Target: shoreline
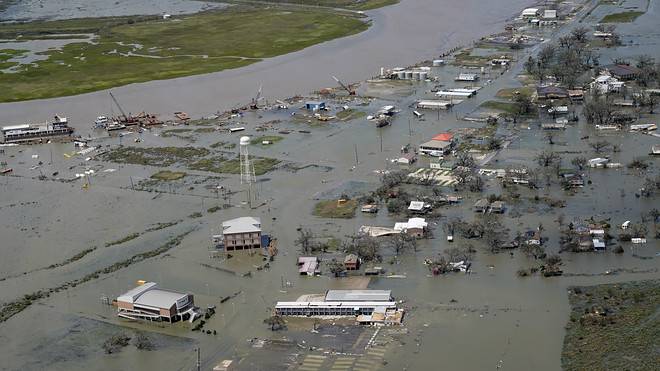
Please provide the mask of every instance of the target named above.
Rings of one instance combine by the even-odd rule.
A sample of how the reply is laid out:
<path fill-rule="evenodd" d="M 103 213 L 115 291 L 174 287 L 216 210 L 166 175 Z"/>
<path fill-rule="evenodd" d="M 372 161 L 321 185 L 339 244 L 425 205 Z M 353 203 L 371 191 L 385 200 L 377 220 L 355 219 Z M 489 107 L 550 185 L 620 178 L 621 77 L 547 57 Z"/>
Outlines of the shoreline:
<path fill-rule="evenodd" d="M 335 64 L 332 57 L 342 55 L 336 59 L 351 58 L 353 49 L 374 39 L 380 41 L 388 36 L 380 36 L 380 32 L 392 33 L 390 23 L 398 21 L 409 25 L 397 15 L 398 8 L 414 2 L 408 1 L 366 12 L 373 24 L 366 30 L 357 34 L 327 41 L 290 53 L 262 60 L 244 67 L 197 75 L 125 85 L 111 89 L 120 101 L 143 102 L 126 109 L 133 112 L 145 111 L 158 113 L 165 121 L 171 113 L 182 109 L 194 117 L 202 117 L 250 100 L 259 85 L 264 85 L 264 95 L 269 99 L 293 95 L 323 86 L 321 81 L 327 81 L 327 85 L 335 85 L 329 75 L 334 74 L 346 81 L 363 81 L 366 71 L 353 69 L 346 71 L 328 70 L 328 77 L 313 83 L 307 83 L 298 87 L 302 82 L 293 77 L 288 79 L 290 87 L 283 86 L 282 74 L 271 76 L 272 70 L 290 69 L 299 70 L 309 56 L 313 59 L 323 55 L 322 64 Z M 69 117 L 72 126 L 82 130 L 99 115 L 104 114 L 110 102 L 107 89 L 72 96 L 5 103 L 0 103 L 0 123 L 7 124 L 42 121 L 56 112 Z M 519 7 L 514 5 L 512 10 L 488 23 L 488 29 L 483 32 L 461 36 L 452 31 L 438 46 L 429 48 L 422 41 L 416 48 L 420 54 L 407 54 L 396 58 L 406 65 L 416 63 L 423 54 L 432 55 L 478 39 L 491 33 L 517 13 Z M 222 84 L 244 86 L 229 92 L 223 91 Z M 380 60 L 393 58 L 380 50 Z M 172 107 L 168 102 L 180 102 L 181 106 Z M 375 73 L 379 65 L 373 65 L 368 69 Z M 209 94 L 217 95 L 217 99 L 208 99 Z M 199 95 L 200 99 L 192 100 L 188 97 Z M 295 76 L 294 72 L 287 72 L 284 76 Z M 164 92 L 175 87 L 177 92 Z M 251 79 L 259 80 L 252 83 L 246 83 Z M 376 62 L 384 67 L 389 64 Z M 370 54 L 360 51 L 366 57 Z M 425 38 L 434 39 L 425 34 Z M 255 79 L 255 75 L 263 77 Z"/>

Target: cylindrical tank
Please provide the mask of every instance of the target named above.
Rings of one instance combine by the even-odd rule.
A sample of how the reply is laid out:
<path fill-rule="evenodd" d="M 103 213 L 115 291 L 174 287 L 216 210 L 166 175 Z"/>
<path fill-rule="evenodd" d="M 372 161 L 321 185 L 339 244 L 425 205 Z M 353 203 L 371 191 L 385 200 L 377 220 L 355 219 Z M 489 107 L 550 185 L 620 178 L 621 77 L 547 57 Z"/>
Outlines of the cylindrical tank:
<path fill-rule="evenodd" d="M 240 145 L 242 146 L 246 146 L 250 144 L 250 137 L 248 136 L 244 136 L 240 138 Z"/>
<path fill-rule="evenodd" d="M 440 66 L 444 64 L 444 60 L 440 59 L 435 59 L 437 60 L 433 60 L 433 66 L 436 67 Z"/>
<path fill-rule="evenodd" d="M 419 78 L 423 81 L 427 79 L 428 77 L 428 72 L 424 71 L 421 71 L 420 74 Z"/>
<path fill-rule="evenodd" d="M 405 71 L 405 78 L 408 79 L 412 79 L 412 71 Z"/>
<path fill-rule="evenodd" d="M 397 78 L 402 80 L 405 79 L 405 72 L 403 71 L 398 71 L 397 74 Z"/>
<path fill-rule="evenodd" d="M 420 72 L 418 71 L 413 71 L 412 74 L 412 79 L 415 80 L 419 80 L 420 78 Z"/>

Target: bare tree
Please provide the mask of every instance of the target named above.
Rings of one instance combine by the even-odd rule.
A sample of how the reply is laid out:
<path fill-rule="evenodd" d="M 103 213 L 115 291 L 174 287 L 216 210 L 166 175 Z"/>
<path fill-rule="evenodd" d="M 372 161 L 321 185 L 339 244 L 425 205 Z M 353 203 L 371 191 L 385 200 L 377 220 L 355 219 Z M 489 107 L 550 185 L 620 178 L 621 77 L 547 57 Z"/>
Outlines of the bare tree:
<path fill-rule="evenodd" d="M 588 161 L 587 160 L 584 156 L 579 156 L 577 157 L 576 157 L 571 160 L 571 164 L 575 166 L 578 170 L 583 170 L 586 166 Z"/>
<path fill-rule="evenodd" d="M 549 167 L 554 164 L 560 162 L 561 158 L 556 152 L 548 151 L 543 151 L 539 153 L 538 153 L 536 157 L 536 160 L 539 165 L 543 167 Z"/>
<path fill-rule="evenodd" d="M 266 324 L 270 326 L 271 331 L 278 331 L 286 328 L 286 323 L 281 315 L 273 315 L 263 321 Z"/>
<path fill-rule="evenodd" d="M 657 72 L 654 58 L 648 55 L 642 55 L 637 57 L 637 67 L 640 72 L 637 80 L 639 84 L 646 87 L 653 81 L 657 80 Z"/>
<path fill-rule="evenodd" d="M 300 247 L 303 253 L 309 253 L 313 251 L 314 240 L 315 236 L 313 232 L 309 229 L 300 227 L 298 228 L 299 236 L 294 243 Z"/>
<path fill-rule="evenodd" d="M 571 31 L 571 38 L 576 41 L 582 43 L 587 41 L 587 39 L 586 35 L 588 34 L 589 30 L 588 28 L 582 26 L 576 28 Z"/>
<path fill-rule="evenodd" d="M 394 235 L 389 238 L 389 244 L 393 249 L 397 257 L 401 252 L 407 250 L 412 249 L 416 251 L 417 241 L 415 238 L 404 232 Z"/>
<path fill-rule="evenodd" d="M 603 96 L 597 89 L 593 89 L 592 94 L 586 99 L 584 104 L 583 113 L 589 124 L 596 125 L 607 125 L 613 122 L 614 105 L 612 104 L 607 96 Z"/>
<path fill-rule="evenodd" d="M 600 141 L 590 143 L 590 145 L 595 152 L 599 154 L 602 153 L 606 152 L 612 146 L 610 142 L 604 140 L 600 140 Z"/>
<path fill-rule="evenodd" d="M 545 133 L 545 139 L 547 140 L 549 145 L 554 145 L 554 139 L 555 135 L 553 132 L 549 131 Z"/>

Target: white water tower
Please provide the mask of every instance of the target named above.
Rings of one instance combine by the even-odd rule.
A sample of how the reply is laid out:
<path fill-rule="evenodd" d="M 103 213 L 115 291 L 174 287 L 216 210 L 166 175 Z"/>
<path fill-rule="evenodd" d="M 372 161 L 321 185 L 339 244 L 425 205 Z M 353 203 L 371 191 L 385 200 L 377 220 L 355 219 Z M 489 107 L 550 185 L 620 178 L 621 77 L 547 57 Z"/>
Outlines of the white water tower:
<path fill-rule="evenodd" d="M 244 136 L 240 138 L 240 158 L 241 180 L 241 184 L 245 183 L 250 184 L 256 181 L 254 167 L 249 157 L 249 152 L 248 147 L 250 143 L 250 137 Z"/>
<path fill-rule="evenodd" d="M 241 184 L 247 184 L 247 201 L 251 208 L 253 199 L 252 201 L 253 196 L 252 187 L 252 183 L 256 182 L 256 178 L 253 164 L 249 156 L 249 152 L 248 148 L 251 140 L 249 136 L 244 136 L 240 138 L 239 154 L 240 166 L 241 175 L 240 173 Z"/>

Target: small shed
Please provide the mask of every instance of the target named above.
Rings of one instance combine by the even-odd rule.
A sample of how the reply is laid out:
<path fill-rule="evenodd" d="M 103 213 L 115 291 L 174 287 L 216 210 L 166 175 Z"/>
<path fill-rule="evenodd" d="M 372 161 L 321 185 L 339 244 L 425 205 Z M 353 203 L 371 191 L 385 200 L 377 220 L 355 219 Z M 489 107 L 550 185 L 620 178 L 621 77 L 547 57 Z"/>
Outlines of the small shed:
<path fill-rule="evenodd" d="M 546 19 L 556 19 L 557 17 L 557 10 L 550 9 L 546 9 L 545 11 L 544 9 L 543 18 Z"/>
<path fill-rule="evenodd" d="M 326 106 L 325 102 L 321 101 L 308 101 L 305 103 L 305 107 L 307 110 L 314 111 L 325 110 Z"/>
<path fill-rule="evenodd" d="M 346 270 L 355 270 L 359 269 L 360 261 L 357 255 L 353 254 L 347 254 L 344 260 L 344 266 Z"/>
<path fill-rule="evenodd" d="M 537 95 L 539 99 L 563 99 L 569 97 L 568 91 L 563 88 L 555 86 L 538 86 L 537 89 Z"/>
<path fill-rule="evenodd" d="M 494 202 L 490 204 L 490 209 L 492 213 L 504 213 L 505 209 L 505 203 L 502 201 L 494 201 Z"/>
<path fill-rule="evenodd" d="M 455 80 L 457 81 L 461 81 L 472 82 L 476 81 L 480 78 L 479 77 L 477 74 L 473 73 L 460 73 L 456 78 Z"/>
<path fill-rule="evenodd" d="M 489 204 L 488 200 L 486 199 L 480 199 L 474 204 L 474 208 L 475 212 L 480 212 L 484 213 L 488 210 Z"/>
<path fill-rule="evenodd" d="M 592 241 L 594 249 L 598 251 L 602 251 L 605 250 L 606 246 L 605 242 L 602 240 L 598 238 L 594 238 Z"/>

